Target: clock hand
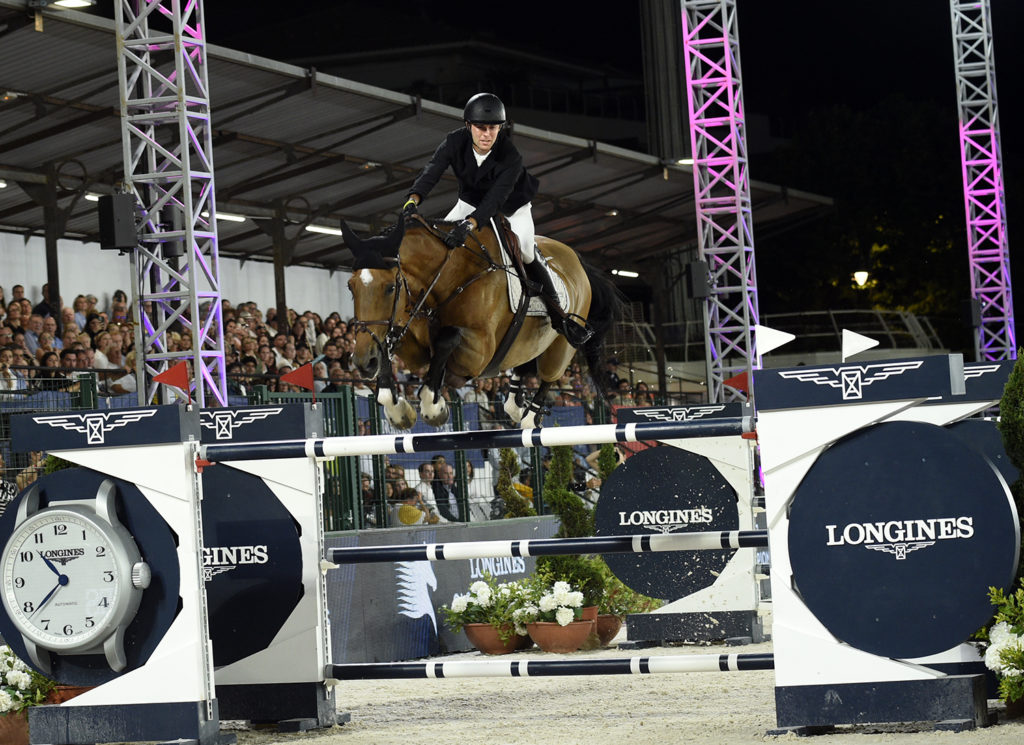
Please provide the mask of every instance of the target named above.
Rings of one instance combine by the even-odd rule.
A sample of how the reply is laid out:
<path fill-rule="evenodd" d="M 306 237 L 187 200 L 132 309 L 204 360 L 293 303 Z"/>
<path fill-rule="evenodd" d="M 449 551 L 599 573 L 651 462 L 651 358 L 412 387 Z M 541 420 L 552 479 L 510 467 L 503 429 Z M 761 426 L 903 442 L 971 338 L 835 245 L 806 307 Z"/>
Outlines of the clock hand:
<path fill-rule="evenodd" d="M 64 575 L 60 575 L 58 582 L 47 594 L 29 617 L 32 617 L 41 610 L 60 588 L 68 583 L 68 578 Z"/>
<path fill-rule="evenodd" d="M 42 552 L 43 551 L 38 551 L 37 553 L 49 569 L 59 576 L 62 576 L 60 571 L 56 567 Z"/>

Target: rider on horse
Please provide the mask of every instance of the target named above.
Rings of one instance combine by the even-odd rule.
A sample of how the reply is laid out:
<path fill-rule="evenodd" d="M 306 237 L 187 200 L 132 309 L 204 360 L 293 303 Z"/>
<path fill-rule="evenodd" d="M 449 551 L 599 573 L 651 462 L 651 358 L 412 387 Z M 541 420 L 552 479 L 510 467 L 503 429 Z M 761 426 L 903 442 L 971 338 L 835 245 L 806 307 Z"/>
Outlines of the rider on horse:
<path fill-rule="evenodd" d="M 415 214 L 418 205 L 437 183 L 449 166 L 458 180 L 459 198 L 445 219 L 458 222 L 449 235 L 449 247 L 463 245 L 470 232 L 483 226 L 498 212 L 505 214 L 513 231 L 519 239 L 522 258 L 529 279 L 541 286 L 541 297 L 547 307 L 553 328 L 565 336 L 571 345 L 579 348 L 592 335 L 591 330 L 571 320 L 560 304 L 551 275 L 543 258 L 536 249 L 531 200 L 538 190 L 538 179 L 527 172 L 521 155 L 503 126 L 506 120 L 504 104 L 494 94 L 480 93 L 470 98 L 464 109 L 465 127 L 450 132 L 438 147 L 430 161 L 412 185 L 402 211 L 405 217 Z"/>

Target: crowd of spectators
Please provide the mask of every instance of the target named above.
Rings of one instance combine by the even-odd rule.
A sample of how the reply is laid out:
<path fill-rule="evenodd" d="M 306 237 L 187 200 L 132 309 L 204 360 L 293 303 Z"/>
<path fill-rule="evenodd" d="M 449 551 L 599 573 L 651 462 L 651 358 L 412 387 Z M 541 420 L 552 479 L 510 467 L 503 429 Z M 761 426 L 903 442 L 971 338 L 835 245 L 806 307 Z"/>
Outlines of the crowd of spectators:
<path fill-rule="evenodd" d="M 29 298 L 22 284 L 14 284 L 8 293 L 0 286 L 0 398 L 49 390 L 76 390 L 78 372 L 96 373 L 100 395 L 135 393 L 134 316 L 125 292 L 117 289 L 104 307 L 93 294 L 79 294 L 66 306 L 62 298 L 51 298 L 45 283 L 38 298 Z M 312 311 L 298 312 L 289 309 L 286 319 L 277 319 L 274 307 L 263 311 L 252 301 L 235 304 L 221 299 L 228 393 L 244 397 L 257 385 L 266 385 L 271 391 L 298 392 L 303 389 L 282 380 L 282 376 L 312 361 L 316 392 L 336 392 L 349 385 L 358 396 L 372 393 L 354 365 L 355 333 L 352 322 L 334 311 L 325 317 Z M 653 405 L 654 401 L 643 381 L 635 385 L 617 375 L 618 360 L 611 358 L 601 373 L 606 391 L 604 398 L 575 361 L 547 394 L 547 407 L 585 407 L 588 423 L 599 401 L 626 406 Z M 422 476 L 411 486 L 403 473 L 389 472 L 384 496 L 392 522 L 398 524 L 402 506 L 417 509 L 427 522 L 457 519 L 453 502 L 444 487 L 451 484 L 451 464 L 434 465 L 427 490 Z M 503 408 L 511 384 L 507 375 L 477 380 L 443 395 L 478 405 L 480 427 L 488 429 L 511 425 Z M 469 482 L 471 519 L 486 519 L 495 510 L 493 485 L 486 485 L 490 473 Z M 409 400 L 416 400 L 421 380 L 396 357 L 393 367 L 394 377 Z M 179 326 L 166 334 L 169 351 L 190 351 L 193 342 L 189 328 Z M 528 492 L 530 476 L 525 460 L 516 487 Z M 535 376 L 524 379 L 524 388 L 535 389 L 541 384 Z M 31 462 L 24 478 L 18 468 L 19 482 L 34 475 Z M 10 481 L 10 470 L 0 476 Z"/>

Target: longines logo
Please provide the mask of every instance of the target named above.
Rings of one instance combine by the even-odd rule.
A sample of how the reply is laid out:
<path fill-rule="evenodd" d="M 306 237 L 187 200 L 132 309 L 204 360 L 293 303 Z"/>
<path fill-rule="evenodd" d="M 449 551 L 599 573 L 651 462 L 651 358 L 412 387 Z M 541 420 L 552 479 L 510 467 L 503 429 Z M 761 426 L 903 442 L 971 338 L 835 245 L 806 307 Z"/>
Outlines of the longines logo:
<path fill-rule="evenodd" d="M 213 547 L 206 547 L 202 548 L 203 558 L 203 578 L 206 582 L 218 575 L 245 565 L 265 564 L 269 561 L 268 549 L 267 545 L 250 545 L 248 546 Z"/>
<path fill-rule="evenodd" d="M 646 409 L 636 409 L 636 414 L 651 420 L 671 422 L 684 422 L 699 419 L 724 409 L 725 405 L 712 405 L 708 406 L 680 407 L 670 407 Z"/>
<path fill-rule="evenodd" d="M 41 556 L 49 560 L 66 566 L 70 561 L 85 555 L 85 549 L 57 549 L 55 550 L 45 551 L 39 552 Z"/>
<path fill-rule="evenodd" d="M 283 411 L 283 407 L 271 407 L 273 408 L 251 409 L 232 411 L 201 412 L 200 417 L 201 426 L 206 429 L 214 430 L 216 439 L 221 440 L 231 439 L 235 430 L 252 423 L 278 414 Z"/>
<path fill-rule="evenodd" d="M 157 413 L 156 409 L 137 411 L 58 415 L 33 417 L 33 421 L 38 424 L 44 424 L 52 427 L 86 434 L 87 444 L 103 444 L 105 440 L 105 434 L 110 431 L 153 416 Z"/>
<path fill-rule="evenodd" d="M 526 570 L 525 560 L 521 557 L 501 557 L 497 558 L 470 559 L 470 579 L 482 579 L 487 572 L 495 577 L 515 574 L 524 574 Z"/>
<path fill-rule="evenodd" d="M 863 388 L 877 382 L 917 369 L 923 364 L 923 360 L 900 362 L 886 362 L 862 365 L 835 367 L 825 367 L 782 371 L 778 372 L 782 378 L 842 389 L 842 400 L 860 400 L 863 395 Z"/>
<path fill-rule="evenodd" d="M 640 527 L 663 533 L 670 533 L 692 524 L 711 523 L 713 519 L 712 509 L 707 507 L 697 507 L 689 509 L 651 510 L 640 510 L 629 512 L 619 511 L 619 525 L 623 527 Z"/>
<path fill-rule="evenodd" d="M 961 516 L 954 518 L 938 518 L 866 523 L 849 523 L 840 530 L 838 525 L 826 525 L 827 546 L 862 545 L 868 549 L 893 554 L 897 560 L 905 560 L 911 552 L 931 546 L 940 540 L 968 539 L 974 536 L 973 517 Z"/>

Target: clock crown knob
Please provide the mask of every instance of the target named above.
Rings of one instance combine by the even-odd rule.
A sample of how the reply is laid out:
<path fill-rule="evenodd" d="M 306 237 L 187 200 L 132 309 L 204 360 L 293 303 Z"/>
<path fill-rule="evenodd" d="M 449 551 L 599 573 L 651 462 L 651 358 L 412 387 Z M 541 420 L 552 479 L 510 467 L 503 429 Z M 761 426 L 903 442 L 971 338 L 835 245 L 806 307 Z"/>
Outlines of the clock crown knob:
<path fill-rule="evenodd" d="M 138 589 L 145 589 L 149 587 L 152 577 L 151 569 L 146 562 L 137 562 L 132 567 L 131 574 L 131 578 L 133 586 Z"/>

